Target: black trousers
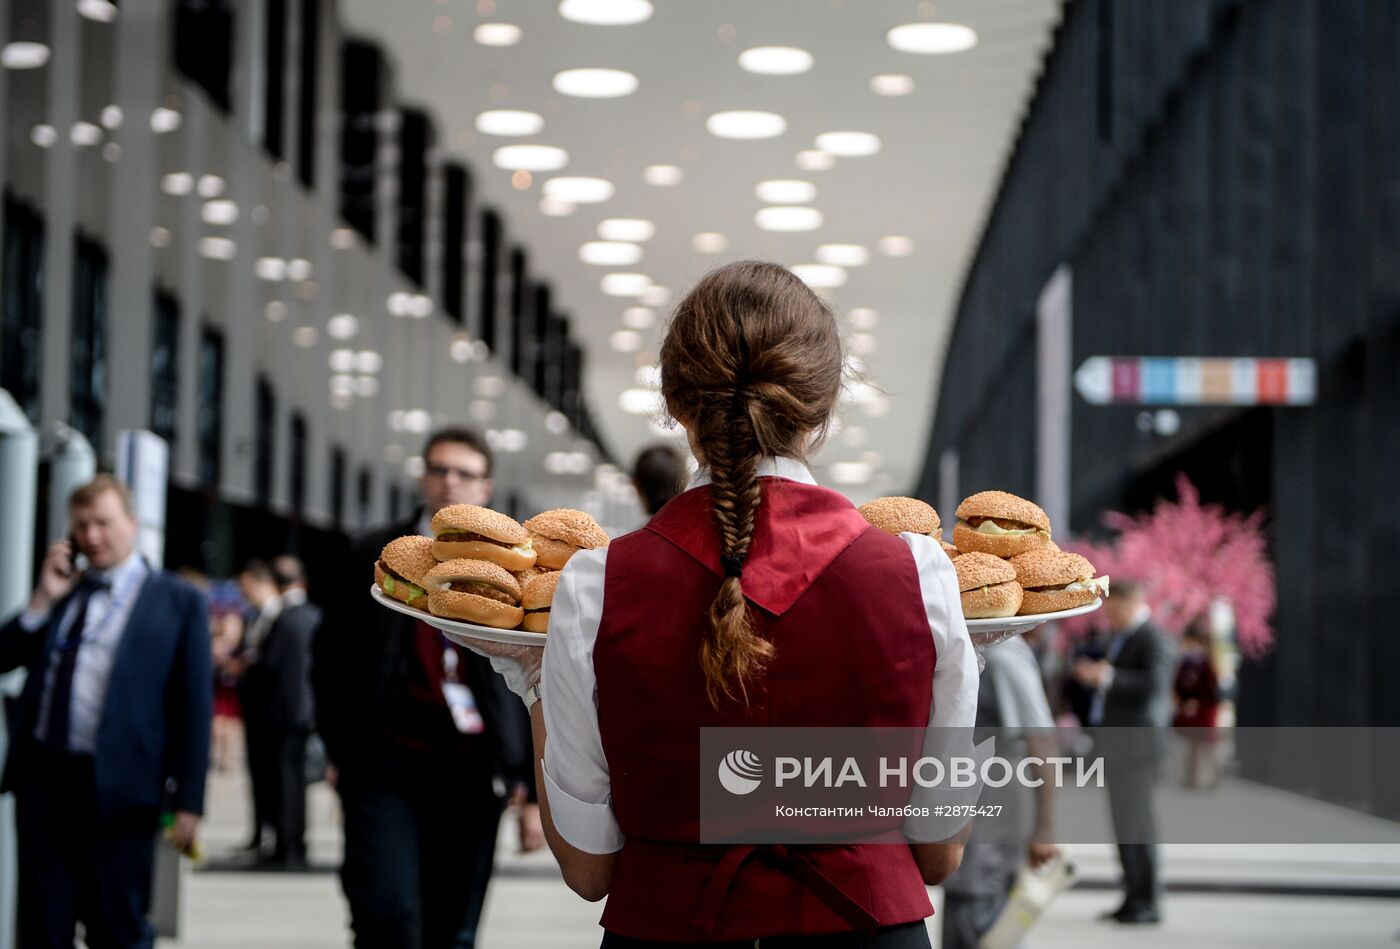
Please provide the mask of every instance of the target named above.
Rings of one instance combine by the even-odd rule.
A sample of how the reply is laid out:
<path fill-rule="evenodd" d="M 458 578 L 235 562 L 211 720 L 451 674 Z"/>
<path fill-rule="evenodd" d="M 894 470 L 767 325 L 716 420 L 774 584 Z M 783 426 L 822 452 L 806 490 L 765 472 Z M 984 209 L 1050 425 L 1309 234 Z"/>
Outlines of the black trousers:
<path fill-rule="evenodd" d="M 405 774 L 341 774 L 337 786 L 344 814 L 345 850 L 340 880 L 350 907 L 354 945 L 360 949 L 470 949 L 475 945 L 476 933 L 492 869 L 498 828 L 503 805 L 487 783 L 457 780 L 409 779 Z"/>
<path fill-rule="evenodd" d="M 278 734 L 259 714 L 253 714 L 245 705 L 244 718 L 244 736 L 252 802 L 253 824 L 251 841 L 262 842 L 264 829 L 275 826 L 277 819 L 277 800 L 279 747 Z"/>
<path fill-rule="evenodd" d="M 1156 758 L 1142 756 L 1106 757 L 1106 780 L 1113 826 L 1123 873 L 1124 907 L 1131 909 L 1155 909 L 1160 893 L 1160 881 L 1158 871 L 1157 835 L 1153 802 L 1156 764 Z"/>
<path fill-rule="evenodd" d="M 276 750 L 274 762 L 275 772 L 270 782 L 267 805 L 270 810 L 270 819 L 276 834 L 275 857 L 286 860 L 304 862 L 306 858 L 306 751 L 309 732 L 303 729 L 287 729 L 269 730 L 269 742 Z"/>
<path fill-rule="evenodd" d="M 802 936 L 766 936 L 756 939 L 703 943 L 687 943 L 645 940 L 605 933 L 601 945 L 601 949 L 676 949 L 682 946 L 733 949 L 848 949 L 928 949 L 930 945 L 925 921 L 916 921 L 910 923 L 887 927 L 868 935 L 852 932 Z"/>
<path fill-rule="evenodd" d="M 19 945 L 27 949 L 73 949 L 77 922 L 83 922 L 87 945 L 93 949 L 152 947 L 155 932 L 147 920 L 153 871 L 156 823 L 155 813 L 132 814 L 108 820 L 98 820 L 92 756 L 54 754 L 36 749 L 29 753 L 34 765 L 16 789 L 16 816 L 18 843 L 18 915 Z"/>

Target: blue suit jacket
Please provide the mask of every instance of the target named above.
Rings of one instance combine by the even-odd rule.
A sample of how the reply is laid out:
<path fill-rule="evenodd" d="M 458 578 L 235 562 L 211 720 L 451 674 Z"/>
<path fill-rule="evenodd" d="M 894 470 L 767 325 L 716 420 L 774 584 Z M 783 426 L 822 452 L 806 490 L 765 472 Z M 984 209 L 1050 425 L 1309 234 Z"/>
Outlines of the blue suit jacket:
<path fill-rule="evenodd" d="M 130 612 L 113 664 L 98 731 L 95 756 L 97 801 L 100 817 L 136 810 L 155 814 L 166 801 L 167 784 L 174 783 L 168 808 L 202 814 L 212 715 L 212 663 L 206 601 L 196 588 L 169 574 L 154 570 L 146 579 Z M 26 666 L 28 675 L 23 691 L 10 711 L 11 749 L 0 791 L 14 790 L 28 779 L 37 742 L 33 740 L 48 663 L 68 600 L 56 604 L 47 623 L 39 631 L 25 632 L 16 617 L 0 628 L 0 673 Z"/>

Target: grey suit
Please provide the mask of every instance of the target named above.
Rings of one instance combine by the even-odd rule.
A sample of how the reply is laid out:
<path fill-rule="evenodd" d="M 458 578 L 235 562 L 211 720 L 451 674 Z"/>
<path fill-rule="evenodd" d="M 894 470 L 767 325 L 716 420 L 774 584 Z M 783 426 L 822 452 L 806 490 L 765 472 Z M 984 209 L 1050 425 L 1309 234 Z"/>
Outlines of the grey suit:
<path fill-rule="evenodd" d="M 283 609 L 269 631 L 260 651 L 259 664 L 265 672 L 269 688 L 265 707 L 267 736 L 274 758 L 275 773 L 270 775 L 270 816 L 276 829 L 276 850 L 273 860 L 297 866 L 306 860 L 305 827 L 306 790 L 305 783 L 307 742 L 314 725 L 314 708 L 311 689 L 310 668 L 312 642 L 322 616 L 320 608 L 304 602 Z"/>
<path fill-rule="evenodd" d="M 1124 876 L 1124 908 L 1139 910 L 1155 909 L 1160 889 L 1157 865 L 1157 836 L 1152 798 L 1156 765 L 1167 750 L 1167 728 L 1171 715 L 1172 686 L 1177 664 L 1176 647 L 1167 634 L 1149 620 L 1127 635 L 1115 651 L 1110 650 L 1114 676 L 1104 698 L 1097 744 L 1104 756 L 1112 819 Z"/>

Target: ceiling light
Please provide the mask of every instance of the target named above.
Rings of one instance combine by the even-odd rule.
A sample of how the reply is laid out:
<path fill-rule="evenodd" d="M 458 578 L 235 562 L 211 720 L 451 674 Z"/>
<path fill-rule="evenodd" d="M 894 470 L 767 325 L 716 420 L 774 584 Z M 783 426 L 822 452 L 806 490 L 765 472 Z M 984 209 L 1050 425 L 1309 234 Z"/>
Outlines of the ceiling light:
<path fill-rule="evenodd" d="M 771 138 L 783 134 L 787 127 L 786 120 L 780 115 L 770 112 L 742 110 L 714 113 L 706 121 L 706 127 L 709 132 L 717 137 L 742 140 L 750 140 Z"/>
<path fill-rule="evenodd" d="M 897 51 L 921 54 L 949 54 L 964 51 L 976 45 L 977 37 L 976 31 L 967 26 L 953 23 L 920 22 L 906 24 L 892 28 L 886 34 L 887 43 Z"/>
<path fill-rule="evenodd" d="M 878 350 L 878 339 L 871 333 L 856 333 L 849 338 L 849 347 L 852 352 L 858 355 L 867 357 L 872 355 Z"/>
<path fill-rule="evenodd" d="M 605 240 L 612 241 L 645 242 L 649 240 L 655 235 L 655 227 L 653 223 L 647 220 L 614 218 L 605 220 L 599 223 L 597 231 L 598 235 Z"/>
<path fill-rule="evenodd" d="M 403 462 L 403 470 L 406 477 L 413 479 L 417 479 L 422 477 L 426 469 L 426 461 L 420 455 L 412 455 L 405 458 Z"/>
<path fill-rule="evenodd" d="M 286 318 L 288 311 L 286 304 L 279 300 L 273 300 L 268 303 L 265 309 L 265 317 L 269 322 L 278 323 L 282 322 Z"/>
<path fill-rule="evenodd" d="M 332 392 L 329 397 L 329 402 L 332 408 L 339 410 L 347 410 L 353 406 L 353 397 L 350 393 Z"/>
<path fill-rule="evenodd" d="M 338 349 L 331 352 L 328 357 L 328 368 L 335 373 L 349 373 L 353 371 L 355 363 L 355 355 L 353 350 L 347 349 Z"/>
<path fill-rule="evenodd" d="M 57 132 L 51 125 L 45 124 L 41 124 L 34 126 L 31 132 L 31 141 L 36 145 L 43 148 L 51 147 L 57 140 Z"/>
<path fill-rule="evenodd" d="M 150 126 L 152 131 L 158 134 L 173 132 L 181 126 L 182 118 L 180 112 L 164 107 L 157 107 L 152 113 L 150 120 Z"/>
<path fill-rule="evenodd" d="M 504 380 L 498 376 L 487 375 L 477 378 L 473 384 L 473 390 L 475 394 L 483 398 L 495 398 L 500 396 L 506 389 Z"/>
<path fill-rule="evenodd" d="M 477 399 L 470 402 L 467 409 L 470 417 L 480 423 L 490 423 L 496 416 L 496 403 L 486 399 Z"/>
<path fill-rule="evenodd" d="M 562 217 L 572 215 L 576 210 L 576 205 L 571 202 L 548 198 L 541 198 L 538 206 L 541 213 L 547 216 L 556 217 Z"/>
<path fill-rule="evenodd" d="M 309 326 L 302 326 L 292 330 L 291 337 L 293 344 L 302 348 L 308 348 L 312 347 L 316 344 L 318 337 L 317 330 L 313 327 Z"/>
<path fill-rule="evenodd" d="M 419 434 L 426 433 L 432 424 L 432 414 L 423 409 L 410 409 L 404 411 L 402 417 L 402 424 L 405 431 Z"/>
<path fill-rule="evenodd" d="M 397 291 L 390 294 L 386 302 L 386 308 L 390 315 L 397 317 L 406 317 L 411 316 L 413 307 L 411 295 L 402 291 Z"/>
<path fill-rule="evenodd" d="M 354 361 L 355 368 L 359 373 L 369 375 L 377 373 L 382 369 L 384 360 L 379 352 L 372 350 L 362 350 L 355 354 Z"/>
<path fill-rule="evenodd" d="M 518 44 L 522 37 L 522 31 L 520 27 L 513 24 L 503 23 L 481 23 L 473 31 L 473 39 L 481 45 L 497 47 L 508 47 Z"/>
<path fill-rule="evenodd" d="M 544 145 L 523 144 L 503 146 L 495 150 L 492 157 L 493 163 L 499 168 L 507 170 L 520 170 L 534 172 L 554 171 L 565 167 L 569 159 L 568 152 L 561 148 Z"/>
<path fill-rule="evenodd" d="M 619 406 L 624 412 L 637 415 L 653 415 L 659 413 L 664 408 L 664 399 L 658 390 L 650 388 L 630 388 L 623 391 L 619 397 Z"/>
<path fill-rule="evenodd" d="M 629 297 L 638 296 L 651 286 L 651 279 L 645 275 L 636 273 L 619 273 L 606 274 L 599 283 L 603 293 L 610 296 Z"/>
<path fill-rule="evenodd" d="M 6 44 L 0 54 L 0 63 L 4 68 L 17 70 L 26 69 L 41 68 L 49 62 L 51 51 L 47 45 L 35 42 L 17 41 Z"/>
<path fill-rule="evenodd" d="M 755 216 L 755 222 L 759 228 L 770 231 L 787 232 L 810 231 L 819 228 L 823 222 L 823 216 L 816 208 L 797 206 L 773 206 L 760 209 Z"/>
<path fill-rule="evenodd" d="M 199 177 L 196 189 L 199 195 L 204 198 L 209 199 L 217 197 L 223 193 L 225 184 L 224 179 L 216 175 L 206 174 Z"/>
<path fill-rule="evenodd" d="M 233 259 L 237 252 L 237 246 L 235 242 L 227 238 L 215 237 L 206 237 L 201 239 L 199 249 L 200 254 L 207 258 L 227 261 Z"/>
<path fill-rule="evenodd" d="M 643 178 L 646 183 L 653 186 L 666 187 L 678 185 L 683 180 L 683 172 L 678 166 L 662 164 L 648 165 L 643 170 Z"/>
<path fill-rule="evenodd" d="M 692 239 L 692 248 L 696 253 L 705 254 L 715 254 L 722 253 L 727 247 L 727 239 L 723 234 L 715 232 L 702 232 L 696 234 Z"/>
<path fill-rule="evenodd" d="M 878 153 L 881 148 L 881 140 L 873 133 L 854 131 L 836 131 L 818 135 L 815 142 L 817 148 L 832 155 L 840 157 L 862 157 Z"/>
<path fill-rule="evenodd" d="M 109 0 L 77 0 L 76 7 L 78 13 L 85 18 L 99 23 L 112 23 L 117 17 L 120 10 Z"/>
<path fill-rule="evenodd" d="M 869 262 L 870 255 L 869 251 L 865 246 L 854 244 L 826 244 L 818 247 L 816 253 L 818 261 L 825 264 L 846 267 L 862 266 Z"/>
<path fill-rule="evenodd" d="M 644 253 L 639 244 L 610 241 L 590 241 L 582 244 L 579 249 L 579 259 L 584 263 L 602 266 L 629 266 L 640 261 Z"/>
<path fill-rule="evenodd" d="M 798 180 L 766 180 L 758 183 L 755 188 L 755 194 L 760 201 L 769 204 L 804 204 L 815 200 L 817 192 L 816 187 L 810 182 Z"/>
<path fill-rule="evenodd" d="M 910 94 L 914 91 L 915 85 L 913 78 L 903 74 L 881 74 L 873 76 L 870 80 L 870 88 L 875 94 L 885 96 L 905 96 Z"/>
<path fill-rule="evenodd" d="M 115 142 L 108 142 L 103 147 L 101 153 L 104 159 L 110 162 L 114 162 L 120 159 L 121 153 L 120 146 Z"/>
<path fill-rule="evenodd" d="M 610 337 L 610 345 L 614 351 L 621 353 L 630 353 L 640 351 L 643 341 L 641 334 L 635 331 L 623 329 L 613 332 Z"/>
<path fill-rule="evenodd" d="M 559 14 L 564 18 L 574 22 L 593 25 L 630 25 L 643 22 L 649 19 L 653 13 L 653 7 L 649 0 L 563 0 L 559 5 Z"/>
<path fill-rule="evenodd" d="M 647 364 L 637 368 L 635 378 L 638 386 L 650 389 L 659 390 L 661 386 L 661 371 L 659 365 Z"/>
<path fill-rule="evenodd" d="M 610 98 L 626 96 L 636 91 L 640 82 L 634 74 L 622 70 L 599 68 L 578 68 L 561 71 L 553 76 L 552 85 L 557 92 L 574 97 L 595 98 Z"/>
<path fill-rule="evenodd" d="M 269 281 L 278 281 L 284 279 L 286 275 L 286 262 L 280 258 L 272 257 L 264 257 L 258 259 L 255 264 L 255 272 L 259 278 Z"/>
<path fill-rule="evenodd" d="M 149 232 L 148 239 L 152 246 L 158 248 L 163 248 L 168 246 L 172 237 L 170 230 L 162 226 L 153 226 Z"/>
<path fill-rule="evenodd" d="M 410 295 L 407 309 L 409 316 L 421 319 L 431 316 L 435 308 L 433 300 L 424 293 Z"/>
<path fill-rule="evenodd" d="M 312 271 L 312 266 L 309 260 L 301 258 L 295 258 L 288 261 L 286 265 L 286 274 L 289 279 L 295 281 L 303 281 L 310 278 Z"/>
<path fill-rule="evenodd" d="M 107 129 L 112 130 L 119 128 L 123 120 L 123 113 L 120 107 L 113 105 L 108 105 L 102 109 L 100 117 L 101 124 Z"/>
<path fill-rule="evenodd" d="M 161 184 L 162 190 L 166 193 L 173 196 L 184 196 L 190 194 L 194 186 L 194 180 L 190 174 L 182 172 L 164 174 Z"/>
<path fill-rule="evenodd" d="M 226 199 L 210 200 L 204 204 L 201 211 L 202 220 L 207 224 L 216 225 L 230 225 L 238 219 L 238 209 L 235 202 Z"/>
<path fill-rule="evenodd" d="M 892 257 L 907 257 L 913 253 L 913 241 L 907 237 L 898 235 L 882 237 L 879 242 L 879 249 L 882 254 Z"/>
<path fill-rule="evenodd" d="M 797 153 L 795 161 L 798 167 L 807 171 L 821 171 L 828 170 L 835 165 L 835 157 L 823 151 L 816 149 L 805 149 Z"/>
<path fill-rule="evenodd" d="M 343 340 L 352 339 L 359 331 L 359 319 L 352 314 L 342 313 L 332 316 L 327 322 L 327 333 L 332 339 Z"/>
<path fill-rule="evenodd" d="M 544 421 L 546 429 L 549 433 L 557 436 L 565 434 L 568 431 L 569 425 L 568 417 L 561 412 L 556 410 L 548 412 Z"/>
<path fill-rule="evenodd" d="M 803 73 L 811 69 L 814 61 L 812 54 L 801 48 L 774 46 L 750 48 L 741 53 L 738 59 L 740 67 L 749 72 L 770 75 L 794 75 Z"/>
<path fill-rule="evenodd" d="M 657 323 L 654 311 L 646 307 L 638 306 L 630 307 L 623 311 L 622 322 L 628 329 L 641 330 L 649 329 Z"/>
<path fill-rule="evenodd" d="M 869 308 L 856 308 L 849 311 L 848 318 L 852 327 L 857 330 L 862 331 L 872 330 L 878 326 L 879 319 L 877 310 Z"/>
<path fill-rule="evenodd" d="M 543 197 L 579 204 L 604 202 L 612 197 L 615 189 L 611 182 L 604 179 L 591 177 L 559 177 L 546 180 L 543 186 Z"/>
<path fill-rule="evenodd" d="M 845 284 L 847 277 L 846 271 L 842 267 L 823 264 L 805 264 L 791 267 L 790 271 L 813 289 L 839 287 Z"/>
<path fill-rule="evenodd" d="M 331 245 L 334 249 L 341 250 L 348 250 L 353 248 L 356 243 L 356 233 L 352 228 L 344 227 L 338 227 L 331 232 L 329 239 Z"/>
<path fill-rule="evenodd" d="M 339 396 L 352 397 L 354 393 L 354 381 L 353 376 L 343 373 L 336 373 L 331 376 L 329 380 L 329 388 L 333 396 Z"/>
<path fill-rule="evenodd" d="M 101 141 L 102 129 L 95 124 L 83 121 L 74 123 L 70 130 L 70 140 L 74 146 L 81 147 L 94 145 Z"/>
<path fill-rule="evenodd" d="M 643 290 L 639 297 L 640 301 L 647 306 L 656 307 L 664 306 L 670 301 L 671 295 L 670 289 L 664 286 L 652 285 Z"/>
<path fill-rule="evenodd" d="M 483 134 L 499 136 L 526 136 L 538 134 L 544 128 L 544 118 L 536 113 L 518 110 L 490 110 L 479 113 L 475 119 L 475 129 Z"/>
<path fill-rule="evenodd" d="M 502 430 L 497 435 L 494 446 L 497 450 L 507 453 L 517 453 L 523 451 L 528 445 L 529 441 L 527 433 L 520 429 L 511 428 Z M 490 440 L 488 432 L 488 443 Z"/>
<path fill-rule="evenodd" d="M 833 483 L 840 485 L 860 485 L 868 483 L 873 477 L 874 471 L 872 466 L 864 462 L 838 462 L 831 465 L 830 472 Z"/>
<path fill-rule="evenodd" d="M 473 354 L 471 341 L 465 333 L 458 333 L 453 336 L 449 346 L 449 354 L 452 360 L 460 364 L 470 362 Z"/>

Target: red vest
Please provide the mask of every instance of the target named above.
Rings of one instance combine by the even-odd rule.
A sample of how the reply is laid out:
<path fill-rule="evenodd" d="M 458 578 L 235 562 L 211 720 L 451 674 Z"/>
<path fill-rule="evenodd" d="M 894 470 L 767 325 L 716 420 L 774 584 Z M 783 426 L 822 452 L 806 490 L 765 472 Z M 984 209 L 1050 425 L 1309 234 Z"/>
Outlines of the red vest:
<path fill-rule="evenodd" d="M 892 843 L 817 847 L 699 845 L 700 727 L 713 726 L 925 726 L 928 722 L 935 655 L 913 556 L 905 542 L 868 526 L 847 499 L 835 492 L 782 479 L 766 478 L 742 583 L 757 631 L 775 645 L 775 655 L 761 679 L 749 686 L 750 707 L 724 701 L 717 712 L 709 703 L 697 655 L 723 571 L 707 486 L 671 500 L 646 528 L 613 542 L 607 557 L 603 615 L 594 652 L 602 743 L 609 766 L 614 809 L 624 840 L 601 925 L 610 932 L 637 938 L 679 941 L 723 940 L 866 929 L 920 920 L 933 912 L 924 885 L 895 818 L 882 835 Z"/>

